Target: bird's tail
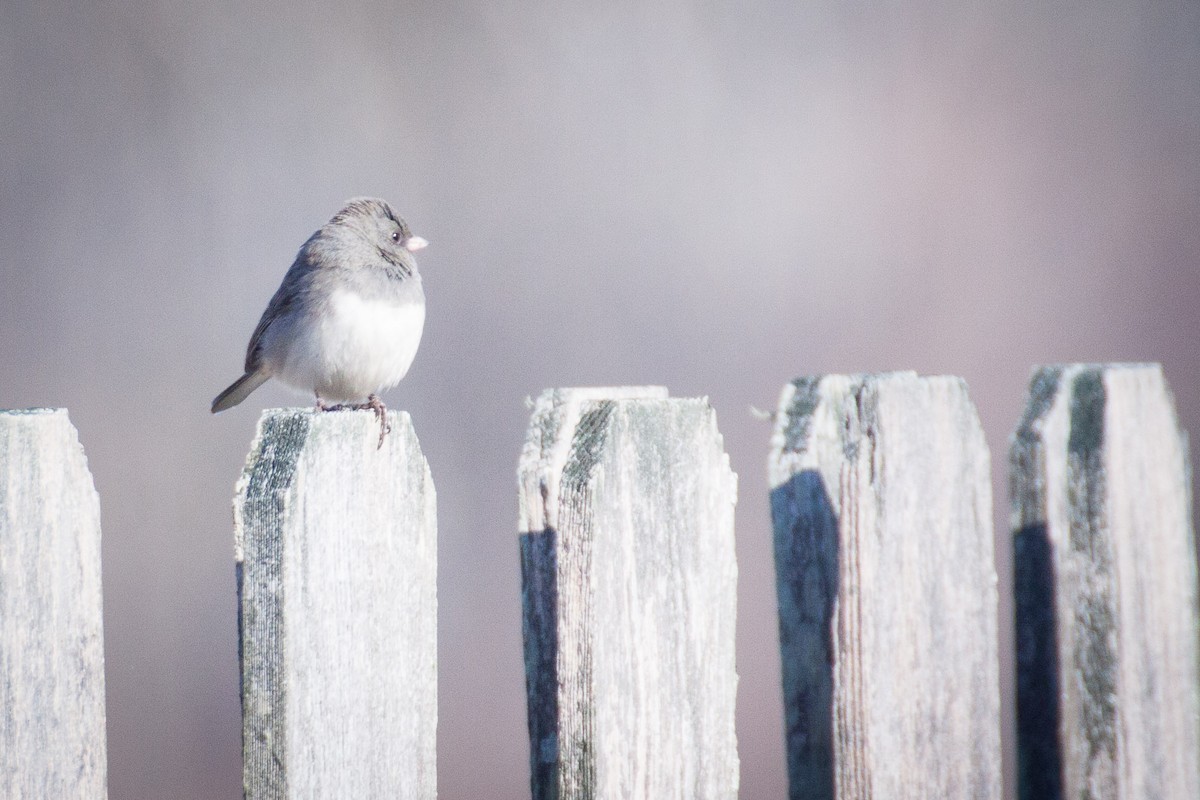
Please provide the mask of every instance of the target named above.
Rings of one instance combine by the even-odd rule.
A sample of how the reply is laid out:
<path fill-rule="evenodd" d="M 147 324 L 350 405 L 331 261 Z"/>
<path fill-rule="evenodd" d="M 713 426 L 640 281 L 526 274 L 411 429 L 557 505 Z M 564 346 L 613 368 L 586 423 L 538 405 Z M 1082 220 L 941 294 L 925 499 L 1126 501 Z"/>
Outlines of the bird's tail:
<path fill-rule="evenodd" d="M 239 404 L 252 392 L 268 379 L 269 375 L 262 371 L 247 372 L 221 393 L 213 401 L 211 410 L 214 414 L 223 411 Z"/>

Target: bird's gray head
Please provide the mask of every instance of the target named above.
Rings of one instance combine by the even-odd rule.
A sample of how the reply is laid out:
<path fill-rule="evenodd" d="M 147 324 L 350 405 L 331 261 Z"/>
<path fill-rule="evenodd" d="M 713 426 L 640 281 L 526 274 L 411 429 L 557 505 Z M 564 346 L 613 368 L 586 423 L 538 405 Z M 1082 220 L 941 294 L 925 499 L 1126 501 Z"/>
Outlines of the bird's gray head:
<path fill-rule="evenodd" d="M 327 246 L 337 241 L 349 249 L 358 250 L 365 246 L 369 247 L 382 258 L 385 264 L 399 272 L 399 277 L 407 277 L 415 271 L 415 263 L 411 254 L 426 246 L 427 242 L 423 238 L 414 235 L 408 225 L 387 202 L 381 199 L 364 197 L 349 200 L 339 212 L 314 236 L 314 240 L 323 239 L 322 245 Z"/>
<path fill-rule="evenodd" d="M 330 224 L 354 229 L 375 244 L 401 248 L 413 253 L 428 244 L 424 239 L 413 235 L 408 225 L 386 201 L 377 198 L 362 197 L 349 200 L 341 210 L 331 219 Z"/>

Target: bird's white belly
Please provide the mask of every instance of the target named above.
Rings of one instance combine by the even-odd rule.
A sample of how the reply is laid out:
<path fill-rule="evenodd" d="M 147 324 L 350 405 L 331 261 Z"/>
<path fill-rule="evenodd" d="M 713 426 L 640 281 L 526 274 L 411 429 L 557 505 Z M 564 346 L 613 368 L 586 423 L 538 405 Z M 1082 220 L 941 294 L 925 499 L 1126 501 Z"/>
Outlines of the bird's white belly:
<path fill-rule="evenodd" d="M 338 402 L 354 401 L 394 386 L 405 376 L 414 358 L 421 340 L 425 315 L 424 303 L 410 300 L 400 303 L 377 299 L 365 299 L 354 291 L 334 291 L 323 317 L 294 338 L 283 368 L 277 376 L 287 383 L 315 392 L 323 399 Z"/>

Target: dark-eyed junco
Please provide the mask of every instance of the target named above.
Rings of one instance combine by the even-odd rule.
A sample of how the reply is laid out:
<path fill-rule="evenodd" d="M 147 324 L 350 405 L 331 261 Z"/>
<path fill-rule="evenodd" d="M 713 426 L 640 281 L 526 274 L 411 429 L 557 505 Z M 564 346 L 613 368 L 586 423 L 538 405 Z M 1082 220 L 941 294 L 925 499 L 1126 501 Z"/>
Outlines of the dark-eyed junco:
<path fill-rule="evenodd" d="M 422 281 L 412 254 L 427 245 L 384 200 L 356 197 L 304 243 L 252 334 L 246 356 L 245 374 L 212 401 L 213 414 L 237 405 L 270 377 L 315 394 L 318 409 L 373 409 L 381 422 L 380 447 L 388 429 L 385 408 L 377 393 L 394 386 L 407 374 L 422 337 L 425 309 Z M 359 401 L 357 405 L 326 405 L 326 400 L 341 404 Z"/>

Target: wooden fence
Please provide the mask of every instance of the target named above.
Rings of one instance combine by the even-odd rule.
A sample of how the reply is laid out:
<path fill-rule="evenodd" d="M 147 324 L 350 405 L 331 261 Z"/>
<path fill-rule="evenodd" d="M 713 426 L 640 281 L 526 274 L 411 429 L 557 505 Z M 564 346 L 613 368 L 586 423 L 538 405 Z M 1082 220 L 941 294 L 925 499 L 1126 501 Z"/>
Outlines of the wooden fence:
<path fill-rule="evenodd" d="M 774 419 L 767 469 L 776 561 L 787 763 L 791 798 L 1001 798 L 1000 695 L 990 456 L 962 380 L 893 373 L 799 379 L 785 386 Z M 738 488 L 707 400 L 669 398 L 661 387 L 550 390 L 537 399 L 519 466 L 520 552 L 533 798 L 737 798 L 734 509 Z M 1019 796 L 1024 800 L 1059 798 L 1195 800 L 1200 794 L 1200 629 L 1189 459 L 1168 388 L 1157 365 L 1069 365 L 1036 371 L 1009 456 L 1015 574 Z M 235 530 L 243 709 L 246 798 L 436 797 L 436 514 L 433 482 L 407 414 L 391 414 L 393 433 L 378 452 L 370 414 L 265 411 L 235 498 Z M 0 411 L 0 797 L 106 797 L 98 498 L 66 411 Z"/>

